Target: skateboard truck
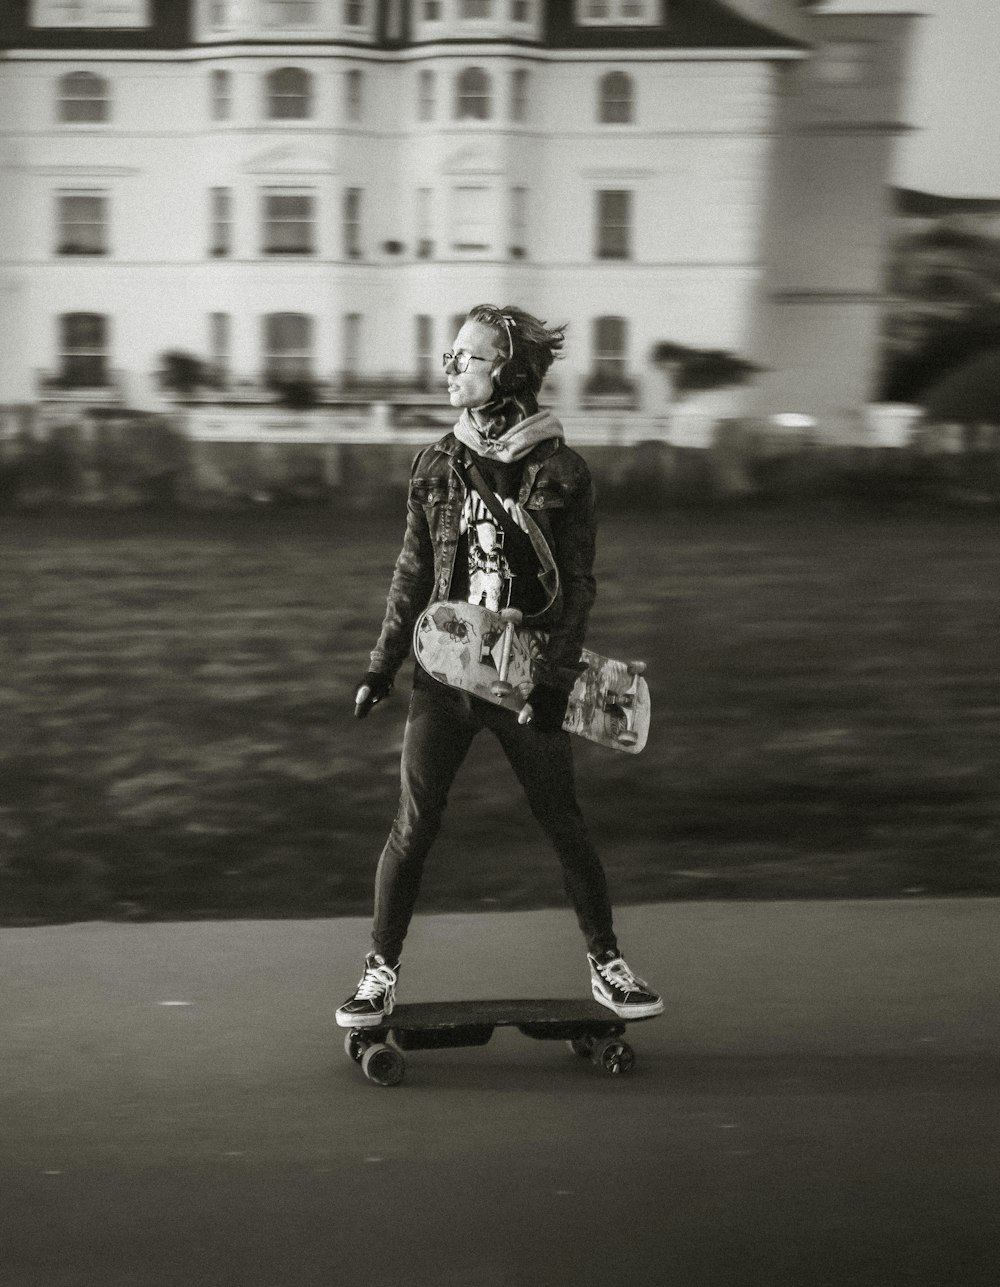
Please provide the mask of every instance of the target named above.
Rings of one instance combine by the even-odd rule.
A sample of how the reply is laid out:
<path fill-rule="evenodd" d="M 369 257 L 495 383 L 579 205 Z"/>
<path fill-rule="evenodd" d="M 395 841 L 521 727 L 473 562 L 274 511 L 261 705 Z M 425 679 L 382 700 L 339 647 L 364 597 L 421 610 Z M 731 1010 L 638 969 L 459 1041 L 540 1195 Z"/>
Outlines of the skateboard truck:
<path fill-rule="evenodd" d="M 513 687 L 508 681 L 509 666 L 515 630 L 523 622 L 523 615 L 520 610 L 508 608 L 501 611 L 499 615 L 504 623 L 504 630 L 501 643 L 501 653 L 497 678 L 490 686 L 491 691 L 496 698 L 501 699 L 513 692 Z"/>

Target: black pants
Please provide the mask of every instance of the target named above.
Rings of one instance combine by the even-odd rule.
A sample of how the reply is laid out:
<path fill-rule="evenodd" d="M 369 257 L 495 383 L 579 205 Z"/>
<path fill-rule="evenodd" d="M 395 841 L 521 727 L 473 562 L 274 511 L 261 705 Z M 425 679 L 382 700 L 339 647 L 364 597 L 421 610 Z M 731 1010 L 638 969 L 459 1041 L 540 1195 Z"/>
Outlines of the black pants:
<path fill-rule="evenodd" d="M 544 733 L 531 724 L 520 726 L 514 713 L 432 680 L 418 666 L 404 736 L 401 764 L 401 796 L 397 815 L 377 867 L 372 938 L 374 949 L 393 965 L 398 959 L 417 899 L 425 858 L 438 832 L 450 788 L 476 734 L 486 727 L 496 736 L 526 794 L 530 808 L 551 841 L 563 867 L 564 884 L 590 952 L 617 950 L 605 874 L 576 801 L 570 735 L 565 732 Z"/>

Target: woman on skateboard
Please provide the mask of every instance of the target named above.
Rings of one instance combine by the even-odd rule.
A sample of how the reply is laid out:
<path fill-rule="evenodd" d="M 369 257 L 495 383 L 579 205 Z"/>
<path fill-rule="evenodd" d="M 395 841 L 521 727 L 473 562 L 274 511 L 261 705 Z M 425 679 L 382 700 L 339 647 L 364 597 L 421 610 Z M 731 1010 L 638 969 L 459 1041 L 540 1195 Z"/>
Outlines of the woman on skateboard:
<path fill-rule="evenodd" d="M 543 380 L 563 342 L 563 333 L 515 306 L 478 305 L 471 310 L 443 361 L 450 403 L 461 414 L 452 432 L 416 456 L 410 475 L 405 538 L 392 577 L 382 629 L 356 697 L 355 715 L 362 719 L 391 692 L 395 675 L 409 655 L 415 620 L 431 601 L 450 599 L 521 610 L 527 622 L 548 631 L 547 657 L 519 715 L 442 684 L 417 667 L 403 742 L 399 809 L 377 866 L 371 951 L 356 991 L 335 1013 L 339 1026 L 355 1028 L 378 1026 L 393 1009 L 403 944 L 418 895 L 424 860 L 438 832 L 448 792 L 477 732 L 488 728 L 497 738 L 562 865 L 566 890 L 586 941 L 593 997 L 622 1018 L 640 1018 L 662 1013 L 663 1001 L 629 968 L 618 950 L 604 869 L 590 839 L 576 799 L 570 736 L 562 727 L 596 590 L 593 574 L 595 528 L 593 485 L 585 461 L 565 444 L 561 423 L 537 402 Z M 514 522 L 500 524 L 500 505 Z"/>

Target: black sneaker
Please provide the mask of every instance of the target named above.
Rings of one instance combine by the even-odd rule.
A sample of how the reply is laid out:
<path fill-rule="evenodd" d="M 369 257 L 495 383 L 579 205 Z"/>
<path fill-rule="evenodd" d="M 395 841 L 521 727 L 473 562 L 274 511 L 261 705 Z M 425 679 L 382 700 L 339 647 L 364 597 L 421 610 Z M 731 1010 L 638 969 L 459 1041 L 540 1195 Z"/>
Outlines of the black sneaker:
<path fill-rule="evenodd" d="M 614 952 L 608 951 L 598 955 L 588 954 L 591 973 L 593 995 L 596 1001 L 615 1012 L 622 1019 L 651 1017 L 662 1013 L 664 1007 L 661 997 L 654 993 L 645 981 L 636 977 L 622 957 Z"/>
<path fill-rule="evenodd" d="M 339 1026 L 353 1028 L 376 1027 L 393 1011 L 399 966 L 390 967 L 380 955 L 371 952 L 365 959 L 365 969 L 356 991 L 336 1012 L 336 1021 Z"/>

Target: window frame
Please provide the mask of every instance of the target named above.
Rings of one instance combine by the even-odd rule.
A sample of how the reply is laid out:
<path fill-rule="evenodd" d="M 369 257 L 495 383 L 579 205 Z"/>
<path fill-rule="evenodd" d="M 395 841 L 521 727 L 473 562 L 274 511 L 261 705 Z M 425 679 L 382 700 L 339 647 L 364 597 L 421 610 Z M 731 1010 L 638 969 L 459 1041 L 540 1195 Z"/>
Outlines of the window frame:
<path fill-rule="evenodd" d="M 436 119 L 437 109 L 437 75 L 433 69 L 425 68 L 419 68 L 417 78 L 417 122 L 426 123 L 432 122 Z"/>
<path fill-rule="evenodd" d="M 308 257 L 316 255 L 318 227 L 316 189 L 297 185 L 286 185 L 272 184 L 262 188 L 261 225 L 261 254 L 267 257 L 284 258 L 294 256 Z M 307 217 L 279 216 L 272 211 L 270 203 L 282 200 L 292 201 L 299 200 L 307 202 Z M 276 229 L 289 230 L 296 227 L 306 230 L 306 235 L 302 240 L 286 245 L 280 244 L 282 237 L 275 238 L 274 233 Z"/>
<path fill-rule="evenodd" d="M 216 123 L 232 121 L 233 97 L 233 79 L 232 72 L 225 68 L 211 68 L 210 73 L 210 119 Z"/>
<path fill-rule="evenodd" d="M 262 315 L 262 333 L 261 337 L 262 369 L 265 383 L 271 386 L 301 381 L 311 381 L 315 379 L 315 348 L 316 318 L 311 314 L 288 310 L 280 310 Z M 280 338 L 277 333 L 281 324 L 294 322 L 303 324 L 302 343 L 281 347 L 276 341 Z"/>
<path fill-rule="evenodd" d="M 56 194 L 56 254 L 61 257 L 82 258 L 107 257 L 110 253 L 109 221 L 110 199 L 108 191 L 103 189 L 59 189 Z M 82 218 L 68 219 L 67 205 L 75 201 L 91 201 L 97 204 L 97 217 L 88 220 Z M 93 246 L 87 244 L 87 236 L 82 237 L 79 244 L 72 243 L 68 230 L 72 227 L 76 229 L 85 228 L 96 229 Z"/>
<path fill-rule="evenodd" d="M 85 69 L 63 73 L 58 79 L 56 98 L 56 120 L 61 125 L 79 125 L 86 126 L 110 124 L 112 102 L 109 78 Z M 97 115 L 79 116 L 66 115 L 68 104 L 98 104 L 101 110 Z M 78 86 L 84 83 L 97 87 L 102 93 L 72 96 L 67 92 L 71 81 L 76 81 Z"/>
<path fill-rule="evenodd" d="M 344 109 L 346 123 L 357 124 L 362 122 L 364 115 L 364 100 L 365 78 L 364 71 L 360 68 L 351 67 L 345 70 L 344 89 Z"/>
<path fill-rule="evenodd" d="M 262 26 L 268 31 L 291 30 L 309 30 L 318 26 L 320 5 L 317 0 L 264 0 Z M 309 16 L 304 19 L 279 17 L 282 10 L 308 10 Z"/>
<path fill-rule="evenodd" d="M 229 258 L 233 252 L 233 189 L 228 186 L 212 186 L 209 190 L 209 258 Z"/>
<path fill-rule="evenodd" d="M 635 190 L 631 188 L 601 189 L 595 190 L 595 234 L 594 259 L 617 262 L 631 261 L 634 257 L 635 209 Z M 623 197 L 624 219 L 619 222 L 609 221 L 607 208 L 614 197 Z M 614 236 L 613 229 L 624 230 L 620 238 Z M 621 245 L 614 245 L 619 239 Z"/>
<path fill-rule="evenodd" d="M 598 87 L 597 123 L 603 125 L 630 125 L 635 123 L 636 109 L 635 80 L 629 73 L 621 69 L 610 69 L 599 78 Z M 622 85 L 625 92 L 614 95 L 612 89 Z M 615 110 L 623 110 L 625 114 L 620 116 L 614 114 Z"/>
<path fill-rule="evenodd" d="M 593 378 L 614 383 L 625 383 L 628 378 L 628 319 L 623 315 L 600 315 L 593 318 L 591 340 L 591 373 Z M 607 330 L 609 324 L 619 332 L 616 337 L 620 342 L 616 345 L 602 345 L 602 329 Z"/>
<path fill-rule="evenodd" d="M 290 64 L 270 69 L 265 75 L 265 118 L 269 123 L 296 122 L 313 120 L 315 113 L 314 75 L 306 69 Z M 278 77 L 291 75 L 300 76 L 302 89 L 295 93 L 277 86 Z M 276 114 L 274 109 L 278 103 L 301 102 L 304 109 L 301 114 Z"/>
<path fill-rule="evenodd" d="M 58 351 L 59 379 L 66 387 L 83 388 L 107 388 L 110 383 L 109 353 L 110 347 L 110 319 L 108 315 L 88 312 L 58 314 Z M 99 338 L 91 342 L 82 341 L 73 346 L 70 342 L 71 324 L 85 320 L 98 322 Z M 97 379 L 83 379 L 72 371 L 73 364 L 82 364 L 90 361 L 98 364 L 99 375 Z"/>
<path fill-rule="evenodd" d="M 531 81 L 530 73 L 527 68 L 517 67 L 511 70 L 510 90 L 511 94 L 510 105 L 510 118 L 512 122 L 520 124 L 528 124 L 529 116 L 529 89 Z"/>
<path fill-rule="evenodd" d="M 468 181 L 454 183 L 451 190 L 450 246 L 452 253 L 463 256 L 488 257 L 493 249 L 489 216 L 494 194 L 493 188 L 488 183 Z M 470 240 L 458 240 L 464 228 L 474 229 L 480 227 L 480 221 L 468 217 L 474 213 L 480 213 L 471 209 L 467 212 L 461 208 L 464 199 L 462 194 L 480 193 L 484 216 L 481 222 L 484 232 L 482 241 Z"/>
<path fill-rule="evenodd" d="M 660 11 L 662 0 L 603 0 L 607 10 L 606 15 L 598 16 L 588 11 L 593 7 L 595 0 L 576 0 L 575 13 L 575 21 L 578 26 L 589 27 L 654 26 L 660 22 Z M 638 15 L 630 15 L 622 12 L 625 4 L 643 4 L 644 12 Z"/>
<path fill-rule="evenodd" d="M 364 259 L 363 233 L 363 204 L 364 190 L 359 187 L 347 187 L 342 192 L 341 219 L 342 253 L 345 260 L 358 261 Z"/>
<path fill-rule="evenodd" d="M 488 121 L 493 119 L 493 101 L 494 97 L 493 78 L 486 69 L 477 64 L 470 64 L 460 69 L 456 75 L 455 84 L 454 119 L 458 121 L 468 121 L 473 120 Z M 467 84 L 467 78 L 475 75 L 482 78 L 485 89 L 481 92 L 471 92 Z M 470 104 L 485 104 L 485 111 L 466 110 Z"/>

